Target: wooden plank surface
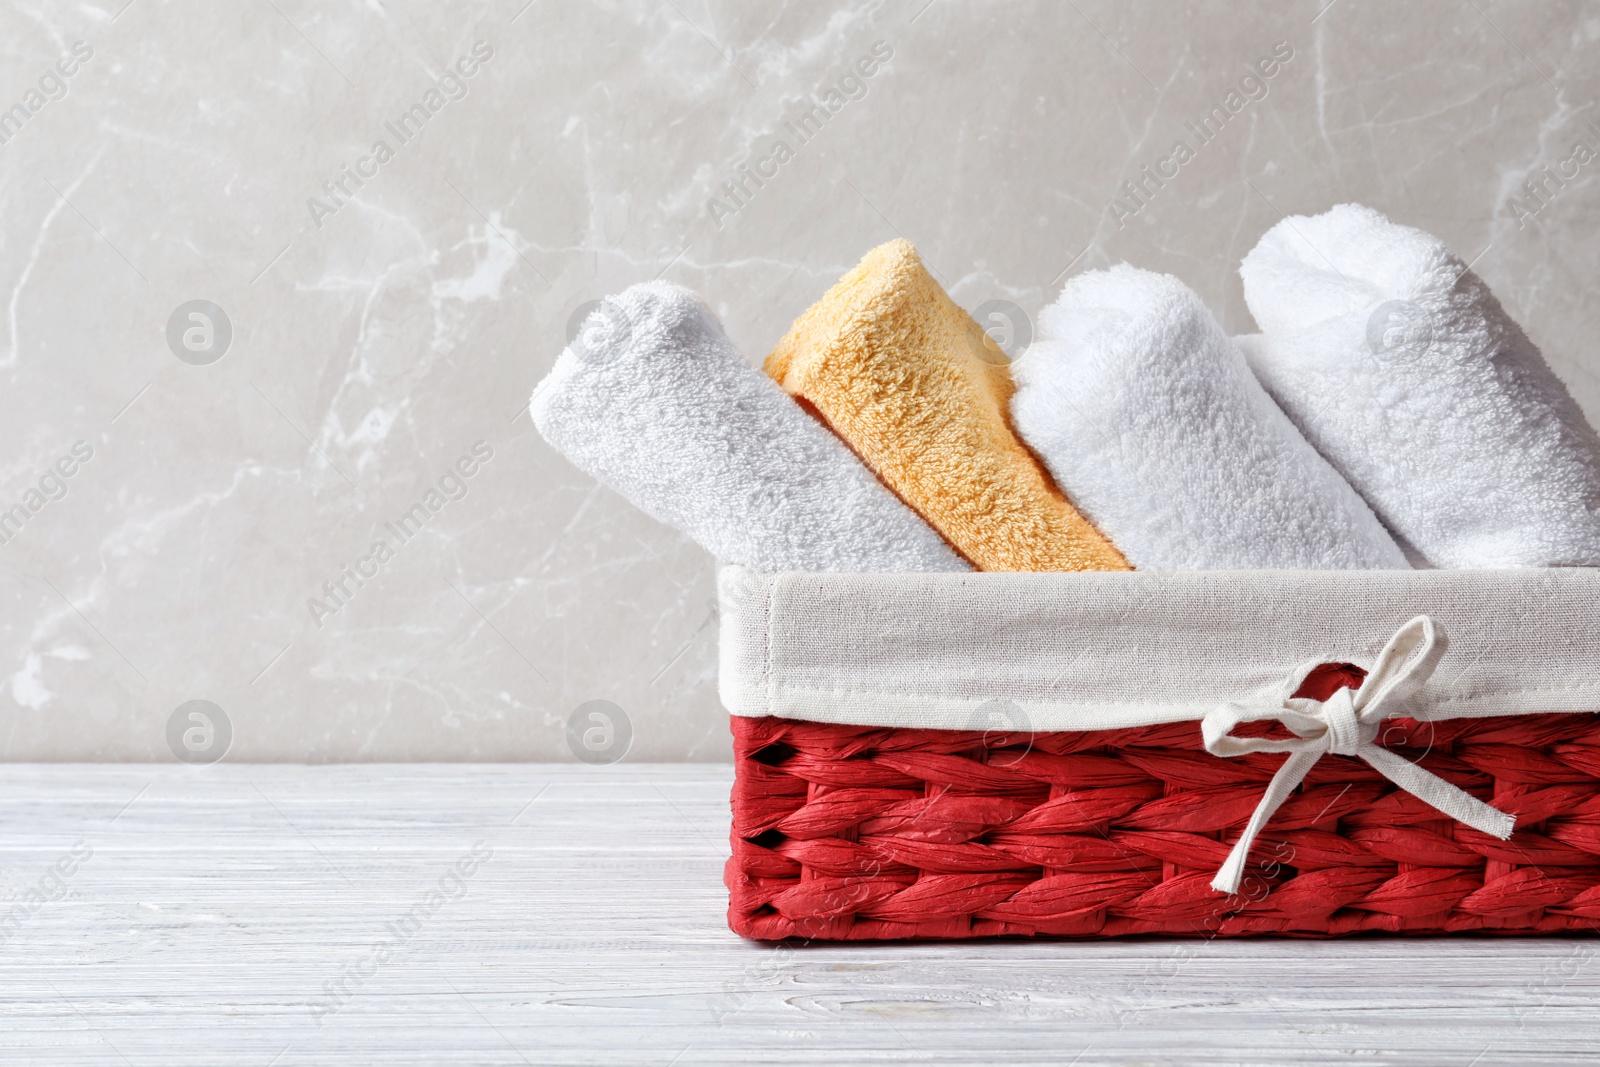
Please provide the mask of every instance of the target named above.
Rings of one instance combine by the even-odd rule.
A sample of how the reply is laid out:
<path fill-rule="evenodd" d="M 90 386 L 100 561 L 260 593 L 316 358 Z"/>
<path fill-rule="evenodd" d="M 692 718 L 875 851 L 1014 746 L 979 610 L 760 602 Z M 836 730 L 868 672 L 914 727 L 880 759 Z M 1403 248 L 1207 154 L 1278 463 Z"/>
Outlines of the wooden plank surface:
<path fill-rule="evenodd" d="M 715 765 L 445 765 L 281 766 L 7 765 L 0 780 L 0 1063 L 148 1065 L 764 1063 L 1388 1064 L 1447 1065 L 1594 1063 L 1600 1056 L 1595 943 L 1576 939 L 933 944 L 772 947 L 743 942 L 726 931 L 722 879 L 730 771 Z"/>

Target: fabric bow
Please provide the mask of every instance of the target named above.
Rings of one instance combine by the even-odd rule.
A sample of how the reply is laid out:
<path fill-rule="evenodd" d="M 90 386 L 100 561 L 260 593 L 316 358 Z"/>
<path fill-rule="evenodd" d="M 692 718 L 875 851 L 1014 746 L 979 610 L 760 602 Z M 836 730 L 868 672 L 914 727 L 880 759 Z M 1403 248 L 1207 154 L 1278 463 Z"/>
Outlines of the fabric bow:
<path fill-rule="evenodd" d="M 1228 758 L 1256 752 L 1287 752 L 1289 756 L 1275 774 L 1243 832 L 1210 886 L 1227 894 L 1236 893 L 1255 837 L 1324 753 L 1359 757 L 1398 786 L 1454 819 L 1503 840 L 1511 836 L 1516 817 L 1493 808 L 1423 768 L 1374 743 L 1384 719 L 1404 714 L 1403 703 L 1427 681 L 1445 652 L 1446 637 L 1431 617 L 1417 616 L 1401 627 L 1388 642 L 1359 690 L 1341 689 L 1321 703 L 1303 698 L 1287 698 L 1278 707 L 1229 704 L 1213 709 L 1201 722 L 1206 751 Z M 1289 739 L 1241 738 L 1230 735 L 1239 723 L 1275 720 L 1297 736 Z"/>

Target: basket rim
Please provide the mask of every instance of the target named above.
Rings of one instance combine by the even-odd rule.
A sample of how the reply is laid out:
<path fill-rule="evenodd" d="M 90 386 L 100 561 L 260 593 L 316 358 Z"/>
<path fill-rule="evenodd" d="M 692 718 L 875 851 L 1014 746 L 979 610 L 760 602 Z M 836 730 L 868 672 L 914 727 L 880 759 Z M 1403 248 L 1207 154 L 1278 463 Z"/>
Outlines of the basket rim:
<path fill-rule="evenodd" d="M 1593 606 L 1600 601 L 1600 568 L 1457 571 L 1250 571 L 916 574 L 793 572 L 769 574 L 729 565 L 719 572 L 721 698 L 731 715 L 879 727 L 970 729 L 983 707 L 1002 701 L 1027 729 L 1046 731 L 1114 729 L 1201 720 L 1221 703 L 1280 703 L 1319 664 L 1349 662 L 1368 669 L 1398 625 L 1425 614 L 1447 635 L 1448 647 L 1428 684 L 1406 701 L 1405 713 L 1420 720 L 1600 711 L 1600 631 Z"/>

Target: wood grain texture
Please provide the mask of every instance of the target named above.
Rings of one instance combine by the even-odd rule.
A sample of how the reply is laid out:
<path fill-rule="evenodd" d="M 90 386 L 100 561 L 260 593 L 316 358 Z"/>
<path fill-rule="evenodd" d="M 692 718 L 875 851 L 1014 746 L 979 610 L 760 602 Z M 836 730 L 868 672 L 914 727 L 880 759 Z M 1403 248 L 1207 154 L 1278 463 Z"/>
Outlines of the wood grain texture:
<path fill-rule="evenodd" d="M 724 926 L 728 769 L 714 766 L 419 765 L 291 766 L 8 765 L 0 783 L 0 1063 L 117 1065 L 887 1063 L 1461 1064 L 1593 1063 L 1600 1030 L 1591 1006 L 1600 987 L 1595 945 L 1582 939 L 1048 942 L 774 947 L 739 941 Z M 29 891 L 56 899 L 28 908 Z M 344 973 L 346 994 L 328 993 Z"/>

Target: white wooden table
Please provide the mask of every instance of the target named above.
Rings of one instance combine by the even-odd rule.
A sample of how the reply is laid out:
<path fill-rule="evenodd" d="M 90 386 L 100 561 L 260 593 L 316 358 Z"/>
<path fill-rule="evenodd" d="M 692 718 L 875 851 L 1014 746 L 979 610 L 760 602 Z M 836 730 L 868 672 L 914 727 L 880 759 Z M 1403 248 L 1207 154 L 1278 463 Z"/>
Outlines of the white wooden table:
<path fill-rule="evenodd" d="M 0 776 L 0 1063 L 147 1065 L 765 1063 L 1332 1063 L 1451 1065 L 1593 1063 L 1600 1058 L 1600 947 L 1583 940 L 1039 943 L 769 947 L 739 941 L 724 926 L 728 769 L 718 766 L 403 765 L 310 767 L 8 765 Z"/>

